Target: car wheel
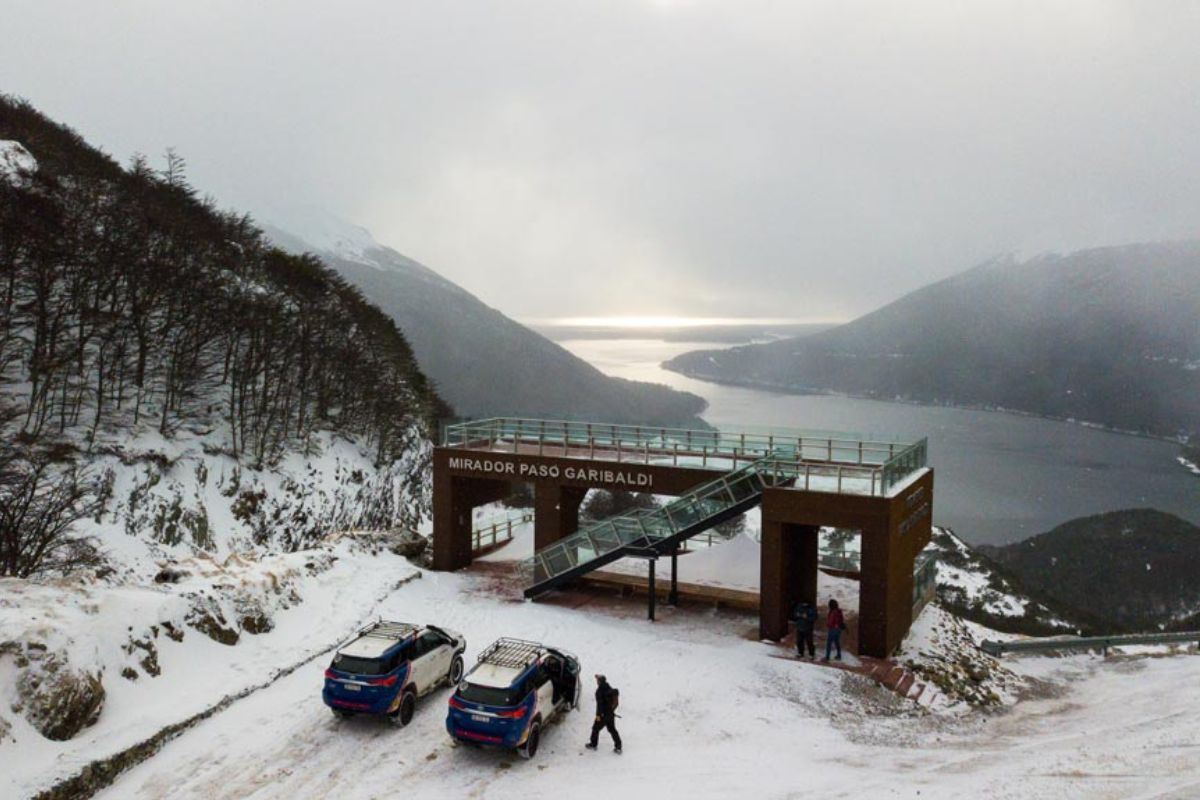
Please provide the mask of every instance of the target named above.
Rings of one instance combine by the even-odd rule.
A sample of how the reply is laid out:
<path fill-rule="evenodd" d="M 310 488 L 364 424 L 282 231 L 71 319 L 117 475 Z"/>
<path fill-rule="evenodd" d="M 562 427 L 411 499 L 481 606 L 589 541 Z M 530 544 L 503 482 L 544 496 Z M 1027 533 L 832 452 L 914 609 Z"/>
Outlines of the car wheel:
<path fill-rule="evenodd" d="M 416 699 L 414 694 L 410 691 L 406 691 L 402 697 L 400 704 L 396 711 L 392 713 L 391 718 L 393 723 L 400 727 L 407 726 L 411 721 L 415 712 Z"/>
<path fill-rule="evenodd" d="M 464 663 L 461 655 L 455 655 L 453 659 L 447 676 L 448 684 L 451 688 L 457 687 L 463 677 L 464 671 Z"/>
<path fill-rule="evenodd" d="M 536 754 L 538 747 L 540 736 L 540 721 L 534 721 L 525 744 L 521 746 L 518 750 L 519 755 L 525 759 L 532 759 Z"/>

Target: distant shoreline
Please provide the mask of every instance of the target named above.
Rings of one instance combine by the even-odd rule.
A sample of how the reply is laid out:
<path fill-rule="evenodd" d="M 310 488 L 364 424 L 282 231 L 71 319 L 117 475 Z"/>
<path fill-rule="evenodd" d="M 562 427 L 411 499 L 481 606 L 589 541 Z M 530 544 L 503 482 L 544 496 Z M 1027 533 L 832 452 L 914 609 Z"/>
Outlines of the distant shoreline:
<path fill-rule="evenodd" d="M 802 389 L 797 387 L 757 381 L 726 379 L 677 368 L 665 361 L 660 364 L 661 368 L 692 379 L 725 386 L 762 390 L 780 394 L 836 397 L 912 406 L 936 408 L 947 408 L 1005 414 L 1073 425 L 1093 430 L 1174 444 L 1183 447 L 1189 444 L 1179 438 L 1108 426 L 1104 424 L 998 406 L 956 403 L 940 403 L 897 398 L 891 399 L 824 389 Z M 1200 476 L 1200 468 L 1180 455 L 1177 460 L 1187 469 Z"/>

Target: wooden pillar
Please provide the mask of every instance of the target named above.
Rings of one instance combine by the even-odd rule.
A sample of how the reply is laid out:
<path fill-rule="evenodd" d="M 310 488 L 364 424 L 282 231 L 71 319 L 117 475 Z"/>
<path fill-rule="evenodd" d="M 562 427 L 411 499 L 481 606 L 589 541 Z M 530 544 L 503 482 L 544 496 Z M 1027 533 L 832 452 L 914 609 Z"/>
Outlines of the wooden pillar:
<path fill-rule="evenodd" d="M 562 486 L 558 484 L 546 482 L 537 482 L 534 489 L 535 493 L 534 545 L 535 550 L 539 550 L 575 532 L 579 526 L 579 508 L 588 490 L 582 487 Z"/>
<path fill-rule="evenodd" d="M 454 477 L 434 464 L 433 549 L 432 569 L 440 571 L 453 571 L 469 565 L 472 560 L 472 535 L 473 511 L 476 506 L 502 499 L 510 493 L 511 485 L 506 481 Z"/>
<path fill-rule="evenodd" d="M 897 558 L 886 524 L 861 529 L 861 565 L 858 619 L 858 631 L 859 653 L 881 659 L 890 655 L 889 640 L 896 630 L 906 630 L 911 618 L 911 599 L 908 612 L 909 620 L 901 622 L 893 600 L 893 580 L 896 563 L 904 559 Z M 911 574 L 909 584 L 911 593 Z"/>
<path fill-rule="evenodd" d="M 931 535 L 931 515 L 933 491 L 933 473 L 928 472 L 897 496 L 890 499 L 887 517 L 862 529 L 862 563 L 859 614 L 859 651 L 868 656 L 887 657 L 899 646 L 912 624 L 914 573 L 915 558 L 928 543 Z"/>

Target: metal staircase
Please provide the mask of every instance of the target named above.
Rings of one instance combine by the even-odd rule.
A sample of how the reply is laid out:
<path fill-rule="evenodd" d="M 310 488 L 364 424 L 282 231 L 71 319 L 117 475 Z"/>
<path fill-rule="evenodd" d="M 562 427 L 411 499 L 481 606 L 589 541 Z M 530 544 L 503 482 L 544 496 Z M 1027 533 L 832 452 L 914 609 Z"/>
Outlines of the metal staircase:
<path fill-rule="evenodd" d="M 521 562 L 518 568 L 526 584 L 525 597 L 534 597 L 584 574 L 628 555 L 667 555 L 683 541 L 744 512 L 760 503 L 763 489 L 792 482 L 796 477 L 796 469 L 781 469 L 781 461 L 773 454 L 692 490 L 664 507 L 653 510 L 640 510 L 594 523 L 561 540 L 539 550 L 531 557 Z"/>

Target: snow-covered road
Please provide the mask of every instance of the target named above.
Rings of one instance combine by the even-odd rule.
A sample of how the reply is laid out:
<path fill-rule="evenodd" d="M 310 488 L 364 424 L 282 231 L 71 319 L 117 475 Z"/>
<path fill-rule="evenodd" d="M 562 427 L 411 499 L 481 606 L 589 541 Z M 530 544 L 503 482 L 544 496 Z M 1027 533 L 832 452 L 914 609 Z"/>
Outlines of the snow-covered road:
<path fill-rule="evenodd" d="M 446 689 L 424 699 L 411 726 L 396 730 L 374 719 L 335 720 L 319 699 L 324 663 L 314 663 L 190 730 L 99 796 L 107 798 L 209 798 L 534 797 L 758 797 L 827 796 L 1055 798 L 1197 797 L 1200 793 L 1200 697 L 1186 688 L 1200 678 L 1200 657 L 1105 661 L 1084 657 L 1024 662 L 1023 668 L 1068 684 L 1059 696 L 1023 701 L 1005 714 L 928 715 L 856 676 L 768 657 L 774 648 L 742 638 L 746 626 L 723 614 L 667 609 L 657 624 L 587 610 L 500 600 L 486 593 L 479 576 L 427 573 L 383 602 L 382 614 L 400 619 L 439 622 L 468 635 L 468 659 L 499 634 L 550 641 L 580 654 L 586 674 L 602 670 L 622 692 L 624 755 L 582 750 L 590 725 L 591 701 L 545 733 L 537 758 L 528 763 L 506 753 L 453 746 L 444 732 Z"/>

